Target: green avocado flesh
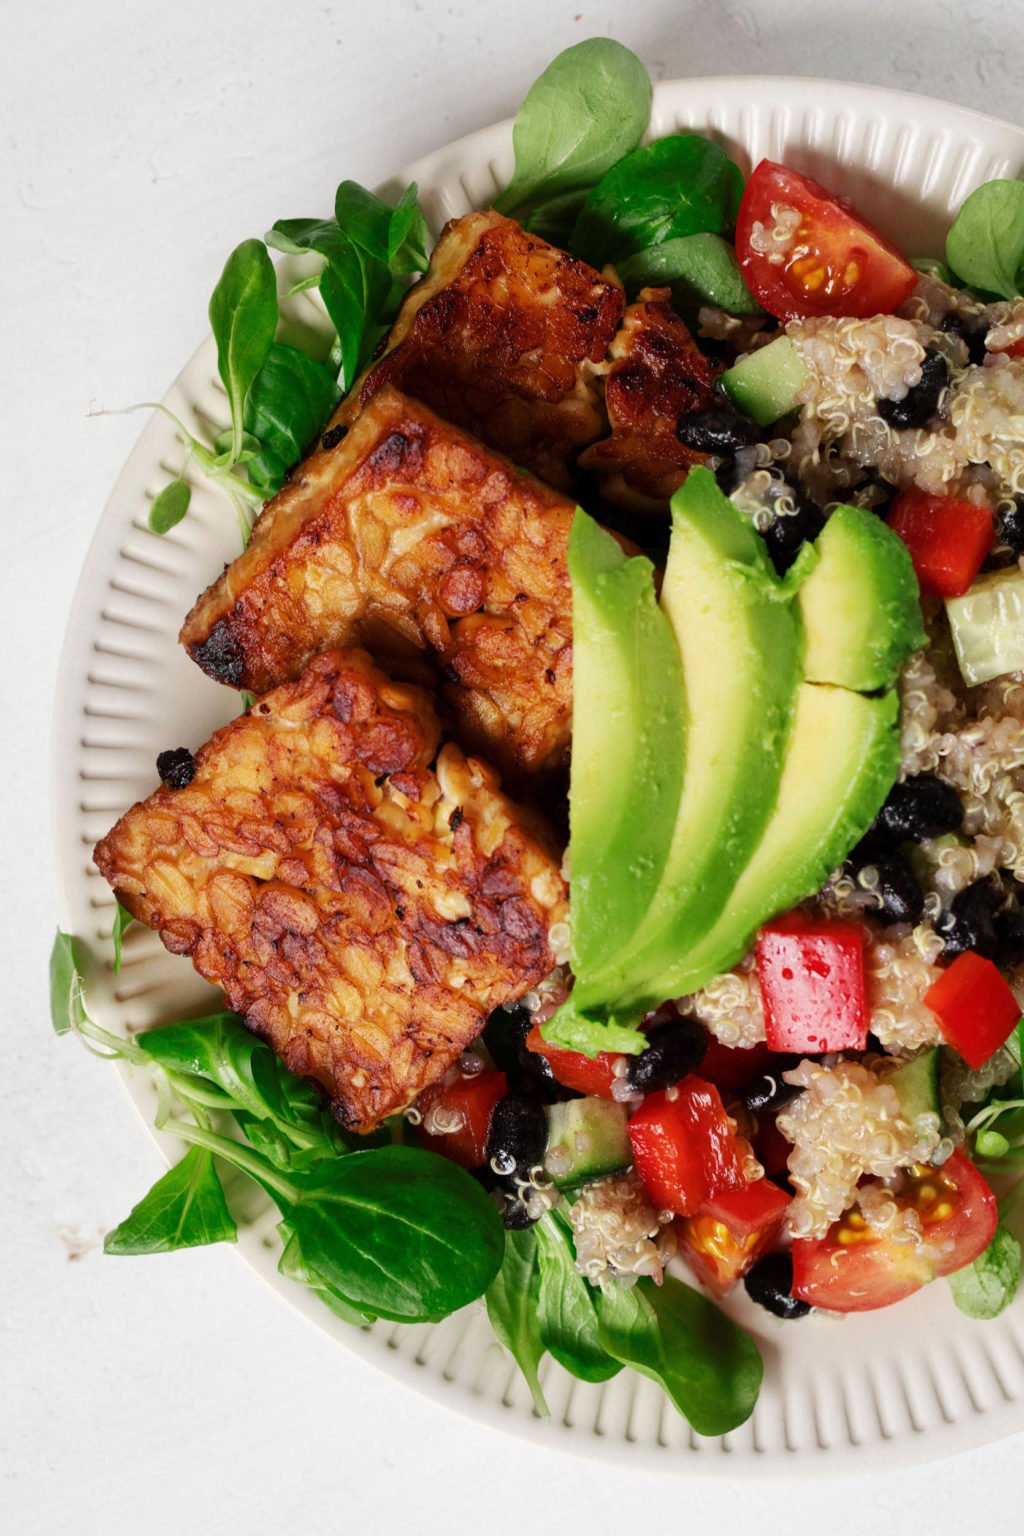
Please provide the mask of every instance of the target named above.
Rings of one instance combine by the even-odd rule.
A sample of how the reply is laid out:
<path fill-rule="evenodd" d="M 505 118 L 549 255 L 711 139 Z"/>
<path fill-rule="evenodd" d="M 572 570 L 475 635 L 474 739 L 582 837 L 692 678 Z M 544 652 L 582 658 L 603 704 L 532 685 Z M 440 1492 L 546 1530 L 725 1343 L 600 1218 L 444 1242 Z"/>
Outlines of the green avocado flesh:
<path fill-rule="evenodd" d="M 710 930 L 764 831 L 775 804 L 794 695 L 800 676 L 802 636 L 794 605 L 783 598 L 764 545 L 749 520 L 725 498 L 710 471 L 696 467 L 672 501 L 673 531 L 660 604 L 678 640 L 688 721 L 686 772 L 662 875 L 645 915 L 624 947 L 605 946 L 606 961 L 577 980 L 575 1007 L 611 999 L 632 1009 L 654 1007 L 667 996 L 663 979 L 675 960 Z"/>
<path fill-rule="evenodd" d="M 748 950 L 759 926 L 814 893 L 870 827 L 896 778 L 899 769 L 898 698 L 895 692 L 869 697 L 841 688 L 802 682 L 797 691 L 795 715 L 774 812 L 762 840 L 736 884 L 713 930 L 686 952 L 664 977 L 667 998 L 693 992 L 736 964 Z"/>
<path fill-rule="evenodd" d="M 817 562 L 798 592 L 799 612 L 806 632 L 805 679 L 866 692 L 892 687 L 907 656 L 926 643 L 916 575 L 905 543 L 870 511 L 844 505 L 833 512 L 816 542 Z"/>
<path fill-rule="evenodd" d="M 574 724 L 570 800 L 572 860 L 571 945 L 574 974 L 586 978 L 599 971 L 609 953 L 622 947 L 642 919 L 668 856 L 683 781 L 685 738 L 684 696 L 679 650 L 670 625 L 657 603 L 651 562 L 644 557 L 628 558 L 614 538 L 577 509 L 569 545 L 569 566 L 573 590 L 574 662 Z"/>
<path fill-rule="evenodd" d="M 737 408 L 761 426 L 769 425 L 797 408 L 797 396 L 808 380 L 809 371 L 795 344 L 788 336 L 783 335 L 742 358 L 721 376 L 720 382 Z"/>
<path fill-rule="evenodd" d="M 584 1053 L 643 1050 L 639 1019 L 664 1001 L 696 991 L 744 957 L 759 926 L 814 894 L 868 830 L 899 773 L 898 698 L 893 686 L 902 664 L 925 639 L 913 571 L 902 543 L 868 512 L 840 507 L 784 579 L 775 575 L 760 537 L 704 468 L 695 468 L 673 500 L 672 539 L 659 610 L 645 562 L 629 561 L 610 538 L 579 513 L 573 540 L 576 690 L 571 802 L 574 990 L 543 1030 L 546 1039 Z"/>

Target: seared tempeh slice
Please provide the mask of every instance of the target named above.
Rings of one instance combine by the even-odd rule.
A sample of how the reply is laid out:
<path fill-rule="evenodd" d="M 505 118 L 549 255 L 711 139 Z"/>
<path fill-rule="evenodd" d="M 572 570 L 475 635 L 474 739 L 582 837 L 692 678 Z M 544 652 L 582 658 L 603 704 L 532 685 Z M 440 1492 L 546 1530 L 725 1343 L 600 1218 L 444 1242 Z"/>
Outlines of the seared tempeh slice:
<path fill-rule="evenodd" d="M 199 974 L 224 988 L 230 1004 L 294 1072 L 320 1082 L 342 1124 L 365 1132 L 438 1079 L 480 1030 L 494 1007 L 518 998 L 547 975 L 555 965 L 549 930 L 565 921 L 567 893 L 545 824 L 501 795 L 494 772 L 447 744 L 437 754 L 439 730 L 430 699 L 420 688 L 390 682 L 362 651 L 324 653 L 296 681 L 278 688 L 212 737 L 195 755 L 194 777 L 182 789 L 161 788 L 129 811 L 95 849 L 94 860 L 131 914 L 157 931 L 169 951 L 190 955 Z"/>
<path fill-rule="evenodd" d="M 629 306 L 609 353 L 611 364 L 605 379 L 605 403 L 612 435 L 588 448 L 580 459 L 580 467 L 599 474 L 604 498 L 631 511 L 662 512 L 694 463 L 705 462 L 706 455 L 683 445 L 675 434 L 679 418 L 714 408 L 716 369 L 697 346 L 684 322 L 672 310 L 670 289 L 642 289 L 637 301 Z"/>
<path fill-rule="evenodd" d="M 579 450 L 606 430 L 593 380 L 594 366 L 603 362 L 622 313 L 622 292 L 586 264 L 494 212 L 479 212 L 448 223 L 431 257 L 427 273 L 405 296 L 382 356 L 357 383 L 335 420 L 348 422 L 385 383 L 392 383 L 558 487 L 569 485 L 568 466 Z"/>
<path fill-rule="evenodd" d="M 199 667 L 219 680 L 260 693 L 297 674 L 312 655 L 332 645 L 363 644 L 395 674 L 428 683 L 439 671 L 461 743 L 518 775 L 560 767 L 566 758 L 571 728 L 571 593 L 566 548 L 574 512 L 573 504 L 391 388 L 384 388 L 334 447 L 313 452 L 259 517 L 247 549 L 200 598 L 186 620 L 180 638 Z"/>

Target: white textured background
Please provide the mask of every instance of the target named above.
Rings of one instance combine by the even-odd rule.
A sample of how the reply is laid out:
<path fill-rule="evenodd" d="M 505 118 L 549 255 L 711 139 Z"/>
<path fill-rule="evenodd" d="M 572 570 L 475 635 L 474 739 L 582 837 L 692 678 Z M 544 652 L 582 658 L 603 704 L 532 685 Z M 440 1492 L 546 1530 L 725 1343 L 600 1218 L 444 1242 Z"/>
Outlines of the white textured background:
<path fill-rule="evenodd" d="M 126 1263 L 102 1259 L 97 1245 L 160 1169 L 111 1072 L 47 1030 L 43 981 L 55 910 L 45 771 L 53 683 L 65 615 L 92 528 L 140 421 L 87 418 L 88 411 L 158 396 L 203 335 L 206 299 L 228 248 L 280 216 L 327 210 L 342 175 L 372 183 L 418 154 L 514 110 L 533 77 L 558 49 L 585 36 L 610 32 L 639 51 L 656 77 L 747 72 L 832 76 L 920 90 L 1019 121 L 1024 115 L 1024 8 L 1013 0 L 627 0 L 596 6 L 585 0 L 369 0 L 220 3 L 216 0 L 2 0 L 0 39 L 0 616 L 3 622 L 3 1011 L 0 1017 L 0 1528 L 24 1536 L 346 1532 L 516 1533 L 646 1527 L 887 1536 L 908 1528 L 1005 1536 L 1022 1530 L 1024 1436 L 938 1466 L 841 1483 L 734 1485 L 643 1479 L 507 1441 L 408 1394 L 312 1332 L 223 1249 Z"/>

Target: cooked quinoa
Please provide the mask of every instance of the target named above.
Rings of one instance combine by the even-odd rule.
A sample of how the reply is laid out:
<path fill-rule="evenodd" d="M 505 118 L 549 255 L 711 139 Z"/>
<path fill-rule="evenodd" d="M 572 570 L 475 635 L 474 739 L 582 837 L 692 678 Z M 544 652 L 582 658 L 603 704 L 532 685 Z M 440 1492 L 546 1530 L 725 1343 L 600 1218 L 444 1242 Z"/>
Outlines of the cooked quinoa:
<path fill-rule="evenodd" d="M 675 1254 L 676 1244 L 671 1212 L 654 1210 L 647 1200 L 637 1174 L 630 1171 L 586 1184 L 569 1211 L 574 1237 L 577 1267 L 588 1280 L 598 1284 L 604 1278 L 637 1278 L 647 1276 L 660 1283 L 665 1266 Z"/>
<path fill-rule="evenodd" d="M 858 1184 L 866 1173 L 883 1179 L 930 1157 L 940 1141 L 938 1117 L 921 1116 L 917 1125 L 911 1126 L 900 1115 L 897 1092 L 863 1061 L 841 1060 L 830 1066 L 807 1060 L 785 1075 L 785 1081 L 804 1090 L 777 1118 L 778 1129 L 794 1145 L 789 1160 L 789 1175 L 797 1193 L 787 1213 L 787 1228 L 793 1237 L 823 1236 L 853 1201 Z"/>
<path fill-rule="evenodd" d="M 996 500 L 1024 493 L 1024 360 L 1009 358 L 997 350 L 1024 336 L 1024 303 L 972 306 L 942 284 L 929 277 L 898 314 L 863 319 L 822 317 L 791 321 L 785 328 L 811 372 L 800 397 L 802 417 L 792 436 L 792 465 L 803 488 L 823 505 L 842 499 L 872 472 L 899 488 L 913 483 L 932 493 L 954 492 L 975 500 Z M 940 353 L 949 365 L 949 382 L 941 393 L 935 415 L 926 427 L 895 429 L 879 413 L 879 401 L 899 402 L 920 382 L 922 365 L 929 351 Z M 943 317 L 968 312 L 990 326 L 984 365 L 969 364 L 965 342 L 954 332 L 940 329 Z M 701 314 L 703 333 L 736 342 L 742 333 L 724 330 L 711 312 Z M 742 339 L 755 347 L 763 335 L 748 330 Z"/>
<path fill-rule="evenodd" d="M 680 1011 L 696 1016 L 709 1032 L 724 1045 L 733 1048 L 749 1048 L 765 1040 L 765 1028 L 760 989 L 754 956 L 751 952 L 734 970 L 713 979 L 701 991 L 678 1000 Z"/>

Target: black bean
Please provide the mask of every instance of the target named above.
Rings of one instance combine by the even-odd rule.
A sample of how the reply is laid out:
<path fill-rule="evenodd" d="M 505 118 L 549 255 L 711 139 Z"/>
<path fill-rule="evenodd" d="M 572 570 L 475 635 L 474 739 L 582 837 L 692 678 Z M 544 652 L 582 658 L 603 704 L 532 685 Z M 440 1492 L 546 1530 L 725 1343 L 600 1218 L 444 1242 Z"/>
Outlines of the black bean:
<path fill-rule="evenodd" d="M 752 446 L 761 439 L 761 431 L 750 419 L 728 411 L 708 410 L 680 417 L 676 425 L 676 435 L 679 442 L 692 450 L 717 456 L 733 455 L 742 448 Z"/>
<path fill-rule="evenodd" d="M 789 1320 L 805 1316 L 812 1310 L 810 1304 L 792 1295 L 793 1267 L 791 1255 L 782 1251 L 766 1255 L 755 1264 L 744 1278 L 744 1285 L 751 1299 L 778 1317 Z"/>
<path fill-rule="evenodd" d="M 1012 968 L 1024 962 L 1024 916 L 1018 911 L 1006 910 L 995 913 L 994 926 L 996 943 L 995 958 L 998 964 L 1005 968 Z"/>
<path fill-rule="evenodd" d="M 786 485 L 783 490 L 796 504 L 795 512 L 788 514 L 775 513 L 771 522 L 763 533 L 769 556 L 778 574 L 784 574 L 794 562 L 799 551 L 804 543 L 817 537 L 824 525 L 825 519 L 821 511 L 794 487 Z"/>
<path fill-rule="evenodd" d="M 875 830 L 897 842 L 910 841 L 916 842 L 958 830 L 963 821 L 964 811 L 959 796 L 951 784 L 931 774 L 920 774 L 893 786 L 876 821 Z"/>
<path fill-rule="evenodd" d="M 972 318 L 958 311 L 952 311 L 943 318 L 940 328 L 945 333 L 958 335 L 967 345 L 969 363 L 976 365 L 984 364 L 987 354 L 985 343 L 987 327 L 984 321 Z"/>
<path fill-rule="evenodd" d="M 771 1068 L 760 1074 L 739 1090 L 737 1097 L 749 1112 L 755 1114 L 774 1112 L 793 1100 L 803 1089 L 783 1081 L 782 1074 L 795 1068 L 803 1058 L 798 1055 L 780 1055 L 773 1063 Z"/>
<path fill-rule="evenodd" d="M 707 1036 L 701 1025 L 693 1018 L 681 1018 L 654 1031 L 649 1037 L 649 1044 L 642 1054 L 628 1057 L 626 1081 L 630 1089 L 646 1094 L 671 1087 L 698 1067 L 707 1050 Z"/>
<path fill-rule="evenodd" d="M 940 395 L 948 380 L 948 364 L 946 358 L 938 351 L 928 350 L 922 363 L 920 381 L 910 389 L 904 398 L 898 401 L 880 399 L 877 404 L 878 412 L 882 419 L 896 430 L 925 427 L 935 413 Z"/>
<path fill-rule="evenodd" d="M 878 899 L 878 906 L 870 911 L 887 923 L 917 923 L 923 914 L 924 898 L 921 888 L 907 860 L 895 849 L 884 846 L 874 839 L 868 838 L 856 847 L 847 860 L 847 869 L 865 889 L 873 890 Z M 867 882 L 859 879 L 868 868 L 877 871 L 877 881 Z"/>
<path fill-rule="evenodd" d="M 496 1171 L 511 1175 L 514 1171 L 522 1178 L 527 1177 L 531 1168 L 542 1162 L 547 1136 L 547 1122 L 544 1109 L 537 1099 L 520 1093 L 511 1093 L 497 1103 L 493 1111 L 486 1145 L 486 1159 L 496 1165 Z"/>
<path fill-rule="evenodd" d="M 195 761 L 190 751 L 185 746 L 160 752 L 156 760 L 156 769 L 162 783 L 168 788 L 174 790 L 182 789 L 192 782 L 195 772 Z"/>
<path fill-rule="evenodd" d="M 505 1228 L 511 1230 L 524 1230 L 536 1222 L 543 1210 L 538 1208 L 537 1214 L 531 1214 L 520 1196 L 506 1190 L 502 1212 L 502 1218 Z"/>
<path fill-rule="evenodd" d="M 577 1097 L 576 1091 L 564 1087 L 555 1080 L 546 1056 L 526 1049 L 525 1038 L 532 1026 L 532 1016 L 527 1008 L 515 1004 L 495 1010 L 488 1019 L 482 1037 L 497 1068 L 505 1073 L 510 1090 L 536 1095 L 545 1103 Z"/>
<path fill-rule="evenodd" d="M 1003 514 L 1001 530 L 1001 542 L 1007 545 L 1017 557 L 1024 553 L 1024 498 L 1018 498 L 1012 508 Z"/>
<path fill-rule="evenodd" d="M 935 926 L 945 942 L 943 958 L 951 959 L 970 949 L 986 958 L 994 959 L 998 946 L 995 918 L 998 911 L 1005 904 L 1005 893 L 997 880 L 990 876 L 972 883 L 954 897 L 948 910 Z"/>

